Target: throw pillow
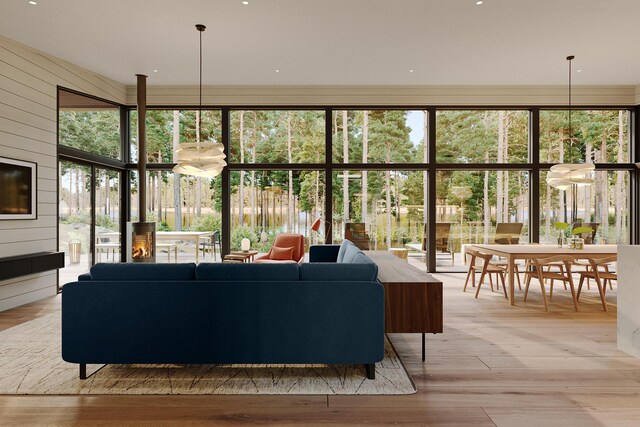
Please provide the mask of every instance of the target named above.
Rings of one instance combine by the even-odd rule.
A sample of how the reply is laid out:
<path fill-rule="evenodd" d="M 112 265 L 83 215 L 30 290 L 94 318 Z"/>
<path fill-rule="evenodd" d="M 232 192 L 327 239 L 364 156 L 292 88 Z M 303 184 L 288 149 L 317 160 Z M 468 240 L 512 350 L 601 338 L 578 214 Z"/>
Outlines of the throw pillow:
<path fill-rule="evenodd" d="M 269 259 L 276 260 L 293 260 L 293 255 L 294 247 L 281 248 L 274 246 L 271 249 Z"/>

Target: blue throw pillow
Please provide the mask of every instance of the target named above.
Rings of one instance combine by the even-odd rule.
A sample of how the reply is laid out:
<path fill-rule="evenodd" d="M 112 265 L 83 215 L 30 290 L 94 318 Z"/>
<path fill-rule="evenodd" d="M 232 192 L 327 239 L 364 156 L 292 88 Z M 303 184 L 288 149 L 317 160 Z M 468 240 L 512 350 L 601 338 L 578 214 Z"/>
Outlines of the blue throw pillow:
<path fill-rule="evenodd" d="M 378 266 L 372 261 L 369 263 L 352 263 L 348 264 L 324 263 L 304 263 L 300 265 L 300 281 L 377 281 Z"/>
<path fill-rule="evenodd" d="M 249 264 L 244 263 L 240 264 L 230 263 L 200 263 L 196 269 L 196 276 L 198 281 L 299 281 L 299 267 L 297 263 L 287 263 L 283 264 L 279 263 Z"/>
<path fill-rule="evenodd" d="M 348 247 L 352 246 L 356 247 L 355 246 L 350 240 L 345 239 L 341 244 L 338 253 L 336 262 L 338 263 L 342 263 L 344 259 L 345 254 Z"/>
<path fill-rule="evenodd" d="M 90 268 L 91 279 L 95 281 L 182 281 L 195 280 L 195 263 L 180 263 L 176 264 L 162 263 L 99 263 Z"/>

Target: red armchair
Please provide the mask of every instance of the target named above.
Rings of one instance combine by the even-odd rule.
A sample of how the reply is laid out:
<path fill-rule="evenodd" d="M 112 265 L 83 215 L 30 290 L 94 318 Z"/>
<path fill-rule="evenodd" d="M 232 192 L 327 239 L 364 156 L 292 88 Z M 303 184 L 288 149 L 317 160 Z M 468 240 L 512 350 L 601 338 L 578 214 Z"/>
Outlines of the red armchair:
<path fill-rule="evenodd" d="M 254 262 L 257 263 L 290 263 L 295 262 L 300 263 L 304 260 L 305 246 L 304 236 L 300 234 L 283 233 L 277 235 L 272 248 L 267 254 L 257 257 Z"/>

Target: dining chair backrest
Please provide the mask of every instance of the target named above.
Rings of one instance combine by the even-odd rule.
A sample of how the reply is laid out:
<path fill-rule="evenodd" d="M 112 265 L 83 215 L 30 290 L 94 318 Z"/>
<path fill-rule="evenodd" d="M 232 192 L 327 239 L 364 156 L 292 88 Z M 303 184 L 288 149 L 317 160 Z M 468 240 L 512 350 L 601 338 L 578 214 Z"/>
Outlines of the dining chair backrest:
<path fill-rule="evenodd" d="M 362 250 L 369 250 L 370 237 L 367 231 L 365 223 L 345 223 L 345 239 L 349 240 Z"/>
<path fill-rule="evenodd" d="M 610 256 L 600 257 L 591 257 L 587 259 L 589 263 L 594 271 L 597 271 L 599 267 L 603 267 L 608 266 L 613 263 L 617 262 L 617 255 L 608 255 Z"/>
<path fill-rule="evenodd" d="M 494 239 L 495 244 L 518 244 L 520 235 L 523 227 L 523 223 L 497 223 Z"/>
<path fill-rule="evenodd" d="M 565 268 L 568 275 L 571 275 L 571 267 L 575 259 L 573 256 L 567 255 L 556 255 L 552 256 L 533 258 L 532 260 L 538 272 L 539 271 L 543 271 L 541 267 L 549 266 L 553 266 L 564 265 Z"/>

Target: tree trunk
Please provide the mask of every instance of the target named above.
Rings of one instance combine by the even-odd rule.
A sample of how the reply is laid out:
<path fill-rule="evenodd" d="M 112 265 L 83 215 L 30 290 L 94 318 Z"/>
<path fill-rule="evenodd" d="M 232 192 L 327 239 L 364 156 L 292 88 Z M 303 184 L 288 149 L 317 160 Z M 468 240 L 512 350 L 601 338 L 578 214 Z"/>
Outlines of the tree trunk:
<path fill-rule="evenodd" d="M 626 208 L 624 186 L 624 176 L 625 172 L 618 171 L 616 172 L 615 195 L 615 207 L 616 229 L 616 242 L 622 243 L 623 239 L 623 220 L 626 213 Z M 618 129 L 618 143 L 617 162 L 622 164 L 625 160 L 623 151 L 625 142 L 624 127 L 624 113 L 621 109 L 619 112 Z"/>
<path fill-rule="evenodd" d="M 485 244 L 489 243 L 489 232 L 491 225 L 491 211 L 489 201 L 489 171 L 485 170 L 484 178 L 483 199 L 483 216 L 483 223 L 484 233 L 483 240 Z M 487 151 L 485 154 L 485 163 L 488 163 L 489 159 L 489 155 Z"/>
<path fill-rule="evenodd" d="M 241 227 L 244 223 L 244 170 L 240 170 L 240 175 L 239 187 L 238 196 L 238 214 L 239 224 Z M 240 159 L 240 164 L 244 163 L 244 113 L 245 113 L 242 109 L 239 113 L 239 129 Z"/>
<path fill-rule="evenodd" d="M 497 177 L 496 188 L 496 222 L 504 222 L 503 218 L 504 212 L 503 206 L 504 192 L 503 186 L 504 184 L 503 171 L 500 170 L 496 172 Z M 498 111 L 498 130 L 497 153 L 497 160 L 498 164 L 504 163 L 504 149 L 503 151 L 505 134 L 504 117 L 504 111 Z"/>
<path fill-rule="evenodd" d="M 390 249 L 392 240 L 391 231 L 391 190 L 390 175 L 390 171 L 386 170 L 385 173 L 385 181 L 386 203 L 386 237 L 387 249 Z"/>
<path fill-rule="evenodd" d="M 368 171 L 364 170 L 362 172 L 361 195 L 362 193 L 361 208 L 362 209 L 361 216 L 361 221 L 366 224 L 367 220 L 368 198 Z M 363 111 L 363 149 L 362 160 L 364 164 L 368 163 L 368 149 L 369 115 L 369 111 Z"/>
<path fill-rule="evenodd" d="M 288 176 L 288 230 L 291 231 L 294 229 L 294 217 L 293 178 L 293 171 L 289 169 Z M 290 111 L 287 115 L 287 137 L 288 159 L 290 165 L 292 162 L 292 143 L 291 126 L 292 114 Z"/>
<path fill-rule="evenodd" d="M 601 226 L 603 230 L 603 234 L 608 237 L 609 220 L 608 222 L 609 208 L 609 190 L 608 177 L 606 171 L 601 173 L 602 178 L 600 179 L 601 191 Z M 601 162 L 606 163 L 606 157 L 607 139 L 607 135 L 603 133 L 601 141 Z"/>
<path fill-rule="evenodd" d="M 80 201 L 80 177 L 81 175 L 80 168 L 76 166 L 75 169 L 75 186 L 76 212 L 80 212 L 81 208 Z"/>
<path fill-rule="evenodd" d="M 567 191 L 559 191 L 558 217 L 558 221 L 563 222 L 568 222 L 566 206 L 566 195 Z M 564 129 L 560 127 L 559 134 L 559 138 L 560 142 L 559 147 L 559 163 L 564 163 Z"/>
<path fill-rule="evenodd" d="M 182 231 L 182 209 L 181 186 L 181 174 L 177 173 L 173 173 L 173 186 L 174 208 L 174 213 L 175 231 Z M 180 114 L 178 110 L 173 110 L 173 162 L 177 164 L 177 151 L 179 147 L 180 139 Z"/>
<path fill-rule="evenodd" d="M 346 224 L 349 220 L 349 171 L 345 170 L 343 173 L 343 222 L 345 225 L 343 225 L 343 230 Z M 343 127 L 342 131 L 343 135 L 343 163 L 347 164 L 349 161 L 349 153 L 348 148 L 349 144 L 348 139 L 348 112 L 345 110 L 343 110 L 342 115 L 342 121 Z"/>
<path fill-rule="evenodd" d="M 428 216 L 428 172 L 423 170 L 423 221 L 426 225 Z M 428 118 L 428 110 L 423 110 L 424 118 L 424 126 L 423 149 L 423 162 L 428 164 L 428 125 L 429 127 Z"/>

